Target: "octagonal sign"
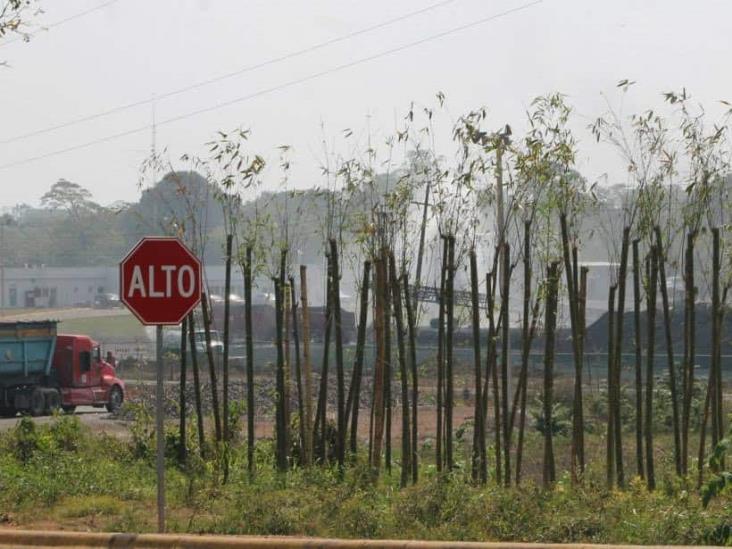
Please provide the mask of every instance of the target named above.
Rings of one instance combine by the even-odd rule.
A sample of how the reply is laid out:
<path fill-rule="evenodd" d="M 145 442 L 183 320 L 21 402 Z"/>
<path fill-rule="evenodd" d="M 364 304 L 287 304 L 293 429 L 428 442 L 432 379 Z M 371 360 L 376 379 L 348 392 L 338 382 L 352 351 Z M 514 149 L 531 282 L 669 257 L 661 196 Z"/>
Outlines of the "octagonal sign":
<path fill-rule="evenodd" d="M 144 325 L 177 325 L 200 302 L 202 287 L 202 268 L 199 260 L 179 239 L 170 237 L 145 237 L 134 247 L 120 263 L 120 299 Z"/>

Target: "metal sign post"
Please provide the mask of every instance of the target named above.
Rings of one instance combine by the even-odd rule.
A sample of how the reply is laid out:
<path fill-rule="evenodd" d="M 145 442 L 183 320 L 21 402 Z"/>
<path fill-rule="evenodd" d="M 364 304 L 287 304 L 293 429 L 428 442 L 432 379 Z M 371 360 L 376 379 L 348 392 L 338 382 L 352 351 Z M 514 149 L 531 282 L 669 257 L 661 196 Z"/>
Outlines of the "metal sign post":
<path fill-rule="evenodd" d="M 155 419 L 157 441 L 156 448 L 157 496 L 158 528 L 160 533 L 165 533 L 165 452 L 164 405 L 163 325 L 178 325 L 200 303 L 202 284 L 202 267 L 199 259 L 178 239 L 169 237 L 145 237 L 135 246 L 120 263 L 120 299 L 144 325 L 156 325 L 156 390 Z"/>
<path fill-rule="evenodd" d="M 157 471 L 157 497 L 158 529 L 159 533 L 165 533 L 165 444 L 164 421 L 164 386 L 163 343 L 163 325 L 156 325 L 156 425 L 157 447 L 156 465 Z"/>

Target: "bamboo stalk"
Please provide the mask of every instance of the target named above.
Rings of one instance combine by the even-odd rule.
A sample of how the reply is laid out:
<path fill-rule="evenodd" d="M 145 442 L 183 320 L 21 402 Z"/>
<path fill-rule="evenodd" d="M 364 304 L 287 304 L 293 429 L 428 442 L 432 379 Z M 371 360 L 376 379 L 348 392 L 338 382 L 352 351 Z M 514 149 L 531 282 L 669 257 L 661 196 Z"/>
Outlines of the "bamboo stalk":
<path fill-rule="evenodd" d="M 443 401 L 444 389 L 444 355 L 446 298 L 445 300 L 447 270 L 448 242 L 447 237 L 441 236 L 443 240 L 443 249 L 441 269 L 439 301 L 438 326 L 438 343 L 436 365 L 437 372 L 436 419 L 436 470 L 441 473 L 443 466 L 443 443 L 444 439 L 443 424 L 444 400 Z"/>
<path fill-rule="evenodd" d="M 392 317 L 391 306 L 391 292 L 389 280 L 388 253 L 386 249 L 381 251 L 384 258 L 384 328 L 385 380 L 384 390 L 385 420 L 385 453 L 384 457 L 385 465 L 385 469 L 390 475 L 392 466 L 392 389 L 393 373 L 392 362 L 391 321 Z"/>
<path fill-rule="evenodd" d="M 636 426 L 636 467 L 638 476 L 642 479 L 645 478 L 644 467 L 643 438 L 643 402 L 642 369 L 642 349 L 641 316 L 640 266 L 639 245 L 639 239 L 634 239 L 632 243 L 633 277 L 634 319 L 635 367 Z"/>
<path fill-rule="evenodd" d="M 355 454 L 357 450 L 357 440 L 362 374 L 363 370 L 365 339 L 366 341 L 366 327 L 368 316 L 368 311 L 369 281 L 371 269 L 371 261 L 364 261 L 360 298 L 359 320 L 354 364 L 351 387 L 349 391 L 349 400 L 346 406 L 346 414 L 350 409 L 352 422 L 350 436 L 350 451 Z M 348 423 L 348 416 L 345 421 Z"/>
<path fill-rule="evenodd" d="M 201 298 L 202 313 L 204 325 L 204 331 L 206 347 L 206 351 L 209 367 L 209 373 L 212 397 L 212 405 L 214 417 L 215 435 L 217 443 L 222 440 L 222 428 L 218 395 L 216 367 L 211 340 L 211 320 L 208 305 L 208 297 L 204 291 Z"/>
<path fill-rule="evenodd" d="M 316 408 L 314 431 L 316 442 L 316 453 L 319 460 L 324 464 L 327 458 L 327 440 L 326 436 L 327 426 L 326 416 L 328 385 L 329 363 L 331 331 L 332 325 L 332 292 L 331 288 L 332 280 L 332 272 L 330 259 L 328 256 L 328 263 L 326 281 L 326 290 L 325 294 L 326 302 L 324 317 L 325 324 L 324 329 L 323 352 L 319 391 Z"/>
<path fill-rule="evenodd" d="M 692 231 L 687 234 L 685 265 L 685 349 L 683 392 L 682 429 L 682 474 L 688 474 L 688 466 L 689 436 L 690 423 L 691 403 L 694 385 L 695 347 L 696 332 L 695 327 L 695 296 L 694 273 L 694 243 L 695 235 Z"/>
<path fill-rule="evenodd" d="M 186 408 L 186 389 L 187 373 L 186 369 L 187 353 L 188 326 L 187 317 L 184 317 L 181 326 L 180 355 L 180 376 L 179 393 L 180 397 L 179 408 L 179 436 L 180 440 L 179 453 L 179 461 L 184 464 L 187 462 L 187 443 L 186 420 L 187 411 Z"/>
<path fill-rule="evenodd" d="M 448 234 L 448 260 L 446 290 L 447 312 L 446 343 L 446 396 L 445 425 L 446 463 L 448 471 L 452 471 L 454 466 L 453 447 L 453 414 L 454 392 L 453 361 L 454 312 L 454 279 L 455 267 L 454 263 L 455 251 L 455 241 L 454 236 Z"/>
<path fill-rule="evenodd" d="M 231 431 L 229 423 L 229 364 L 230 342 L 230 310 L 231 276 L 232 250 L 233 235 L 229 233 L 226 238 L 225 280 L 224 311 L 223 340 L 223 363 L 222 368 L 223 372 L 222 389 L 223 425 L 223 438 L 227 441 L 231 440 Z M 228 471 L 228 459 L 227 461 L 227 473 Z"/>
<path fill-rule="evenodd" d="M 501 307 L 503 312 L 502 321 L 502 333 L 501 342 L 502 346 L 501 361 L 501 412 L 503 432 L 503 446 L 504 460 L 503 481 L 506 486 L 510 486 L 511 478 L 510 445 L 508 403 L 508 375 L 509 345 L 509 308 L 511 271 L 510 266 L 510 245 L 504 241 L 502 259 L 503 263 L 501 271 L 502 278 Z"/>
<path fill-rule="evenodd" d="M 280 255 L 279 285 L 280 309 L 280 322 L 282 353 L 282 385 L 283 393 L 281 402 L 282 406 L 283 436 L 283 446 L 287 462 L 286 466 L 289 467 L 289 463 L 291 443 L 290 429 L 291 425 L 290 416 L 291 377 L 290 364 L 289 333 L 289 290 L 287 284 L 287 248 L 282 248 Z"/>
<path fill-rule="evenodd" d="M 304 417 L 304 399 L 303 390 L 302 367 L 300 353 L 300 344 L 298 324 L 298 311 L 294 278 L 290 275 L 289 283 L 291 294 L 292 331 L 295 354 L 295 371 L 298 402 L 298 411 L 299 419 L 298 423 L 300 443 L 300 449 L 304 448 L 305 443 L 306 431 Z M 303 461 L 303 455 L 299 457 Z"/>
<path fill-rule="evenodd" d="M 558 292 L 558 262 L 553 262 L 548 266 L 547 277 L 547 292 L 545 314 L 545 341 L 544 364 L 544 393 L 543 397 L 544 425 L 544 454 L 543 483 L 545 487 L 549 487 L 555 480 L 555 468 L 552 426 L 553 387 L 555 338 Z"/>
<path fill-rule="evenodd" d="M 674 360 L 674 354 L 670 307 L 665 269 L 666 257 L 662 243 L 661 228 L 655 225 L 654 229 L 657 252 L 659 259 L 659 286 L 661 291 L 665 341 L 672 408 L 672 417 L 674 440 L 674 459 L 677 475 L 682 475 L 682 452 L 678 388 L 676 377 L 676 368 Z"/>
<path fill-rule="evenodd" d="M 411 477 L 411 439 L 409 397 L 408 377 L 406 365 L 406 350 L 404 338 L 404 332 L 402 308 L 401 291 L 397 275 L 394 254 L 390 251 L 389 258 L 389 272 L 396 331 L 397 346 L 401 393 L 401 412 L 402 416 L 401 447 L 401 470 L 400 483 L 401 487 L 405 487 Z"/>
<path fill-rule="evenodd" d="M 607 485 L 610 489 L 614 484 L 615 480 L 615 460 L 614 427 L 614 415 L 615 411 L 613 399 L 614 387 L 614 371 L 613 348 L 612 343 L 614 340 L 615 300 L 616 286 L 612 285 L 609 290 L 608 303 L 608 353 L 607 376 L 608 394 L 607 398 L 608 406 L 607 431 L 606 440 L 606 473 Z"/>
<path fill-rule="evenodd" d="M 649 290 L 647 294 L 647 320 L 648 324 L 647 339 L 646 401 L 645 420 L 646 477 L 648 490 L 655 490 L 655 484 L 654 449 L 653 444 L 653 400 L 655 333 L 656 305 L 656 294 L 658 270 L 658 255 L 656 247 L 652 246 L 650 251 L 649 274 Z"/>
<path fill-rule="evenodd" d="M 255 468 L 254 450 L 255 448 L 255 426 L 254 422 L 255 412 L 254 381 L 253 331 L 252 320 L 252 248 L 248 246 L 245 252 L 245 261 L 243 265 L 244 281 L 244 312 L 246 360 L 247 400 L 247 457 L 248 473 L 251 481 Z"/>
<path fill-rule="evenodd" d="M 375 305 L 374 324 L 376 351 L 376 360 L 374 368 L 374 396 L 372 401 L 373 431 L 373 441 L 370 456 L 371 467 L 378 473 L 381 463 L 381 453 L 384 431 L 384 414 L 385 410 L 384 401 L 385 361 L 384 306 L 385 268 L 383 256 L 378 256 L 375 262 L 375 284 L 374 301 Z"/>
<path fill-rule="evenodd" d="M 304 378 L 305 389 L 304 394 L 304 426 L 305 436 L 304 440 L 305 454 L 305 458 L 304 463 L 307 465 L 311 464 L 313 459 L 313 430 L 312 399 L 313 389 L 312 368 L 310 350 L 310 320 L 308 296 L 307 273 L 307 267 L 304 265 L 300 265 L 300 296 L 302 308 L 303 342 L 303 356 Z"/>
<path fill-rule="evenodd" d="M 615 408 L 614 417 L 614 439 L 616 456 L 615 461 L 617 482 L 620 487 L 624 486 L 624 467 L 622 437 L 622 421 L 620 407 L 620 393 L 622 358 L 623 326 L 624 322 L 625 299 L 630 228 L 626 226 L 623 231 L 621 250 L 621 256 L 618 280 L 617 318 L 615 331 L 614 372 L 615 377 L 614 386 L 614 404 Z"/>
<path fill-rule="evenodd" d="M 284 404 L 285 396 L 284 361 L 283 334 L 283 290 L 279 278 L 275 277 L 273 279 L 275 296 L 276 342 L 277 361 L 276 366 L 276 427 L 275 431 L 276 443 L 276 457 L 277 469 L 281 472 L 286 471 L 288 466 L 287 451 L 286 441 L 285 408 Z"/>
<path fill-rule="evenodd" d="M 409 352 L 411 372 L 412 390 L 412 410 L 411 417 L 412 421 L 411 434 L 411 445 L 412 455 L 411 459 L 412 473 L 412 483 L 416 484 L 418 480 L 418 403 L 419 391 L 418 368 L 416 354 L 416 322 L 412 305 L 412 300 L 409 291 L 409 284 L 408 275 L 405 271 L 403 275 L 404 301 L 407 315 L 409 344 Z"/>
<path fill-rule="evenodd" d="M 573 423 L 571 448 L 572 478 L 576 483 L 576 465 L 579 461 L 580 454 L 584 455 L 584 450 L 579 448 L 581 436 L 580 431 L 583 418 L 581 402 L 582 384 L 582 360 L 579 343 L 577 293 L 576 284 L 577 275 L 570 258 L 570 251 L 568 229 L 566 214 L 560 213 L 560 224 L 563 256 L 570 313 L 570 319 L 572 338 L 574 364 L 575 368 L 575 383 L 573 409 Z"/>
<path fill-rule="evenodd" d="M 345 412 L 345 387 L 343 357 L 343 349 L 340 292 L 340 278 L 339 259 L 337 243 L 335 239 L 330 239 L 330 250 L 332 267 L 333 318 L 335 330 L 336 364 L 337 399 L 337 412 L 336 416 L 337 430 L 337 445 L 336 452 L 338 464 L 341 469 L 345 466 L 346 429 Z"/>
<path fill-rule="evenodd" d="M 205 456 L 205 440 L 204 421 L 202 409 L 201 387 L 200 380 L 196 342 L 195 333 L 195 324 L 194 313 L 192 312 L 188 315 L 189 339 L 189 345 L 191 349 L 191 359 L 193 375 L 195 404 L 196 412 L 198 440 L 201 457 Z"/>
<path fill-rule="evenodd" d="M 485 448 L 482 394 L 482 387 L 481 372 L 482 366 L 480 354 L 480 317 L 478 287 L 479 283 L 475 250 L 473 249 L 469 254 L 472 315 L 473 349 L 474 363 L 474 418 L 473 441 L 471 457 L 471 474 L 474 482 L 486 483 L 487 473 L 485 457 L 486 450 Z"/>

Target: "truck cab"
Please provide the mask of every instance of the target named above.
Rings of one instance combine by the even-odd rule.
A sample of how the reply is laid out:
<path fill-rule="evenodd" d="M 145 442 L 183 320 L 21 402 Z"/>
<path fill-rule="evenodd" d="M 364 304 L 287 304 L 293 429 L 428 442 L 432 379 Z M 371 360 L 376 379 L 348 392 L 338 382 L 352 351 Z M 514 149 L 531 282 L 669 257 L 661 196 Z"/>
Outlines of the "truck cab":
<path fill-rule="evenodd" d="M 125 391 L 124 382 L 116 376 L 115 366 L 102 359 L 100 345 L 86 335 L 56 335 L 56 321 L 37 322 L 12 322 L 0 323 L 0 416 L 11 417 L 20 412 L 36 416 L 50 413 L 59 408 L 71 413 L 78 405 L 105 407 L 111 412 L 116 411 L 123 403 Z"/>
<path fill-rule="evenodd" d="M 124 382 L 116 377 L 115 366 L 103 360 L 100 345 L 86 335 L 57 335 L 52 367 L 58 380 L 62 401 L 61 407 L 66 411 L 73 411 L 76 406 L 87 405 L 98 407 L 106 406 L 111 411 L 116 411 L 122 403 L 124 396 Z"/>

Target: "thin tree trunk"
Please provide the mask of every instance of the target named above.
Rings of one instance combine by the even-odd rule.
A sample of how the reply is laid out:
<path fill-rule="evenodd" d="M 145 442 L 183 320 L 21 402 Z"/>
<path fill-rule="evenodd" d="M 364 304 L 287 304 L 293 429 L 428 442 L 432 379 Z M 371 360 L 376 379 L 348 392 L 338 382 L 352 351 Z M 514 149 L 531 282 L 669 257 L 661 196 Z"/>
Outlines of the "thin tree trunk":
<path fill-rule="evenodd" d="M 446 350 L 446 414 L 445 423 L 446 463 L 448 471 L 452 471 L 454 466 L 453 453 L 453 405 L 454 401 L 453 352 L 454 318 L 454 281 L 455 267 L 454 263 L 455 251 L 455 241 L 454 236 L 448 235 L 448 257 L 446 293 L 447 307 Z"/>
<path fill-rule="evenodd" d="M 305 436 L 304 440 L 305 456 L 304 461 L 305 465 L 311 465 L 313 458 L 313 427 L 312 404 L 313 386 L 311 356 L 310 353 L 310 321 L 307 285 L 307 267 L 304 265 L 300 265 L 300 293 L 302 309 L 303 343 L 303 350 L 304 382 L 305 386 L 304 399 L 304 412 L 303 410 Z"/>
<path fill-rule="evenodd" d="M 290 429 L 290 406 L 291 384 L 290 358 L 289 341 L 289 318 L 288 314 L 289 296 L 289 290 L 287 286 L 287 248 L 282 248 L 280 255 L 279 285 L 280 299 L 280 328 L 282 340 L 282 350 L 283 354 L 282 367 L 283 396 L 282 400 L 283 442 L 285 454 L 287 460 L 286 467 L 289 467 L 291 442 Z"/>
<path fill-rule="evenodd" d="M 251 481 L 253 477 L 255 466 L 254 452 L 255 446 L 255 426 L 254 422 L 255 414 L 254 379 L 254 363 L 252 313 L 252 249 L 249 245 L 245 250 L 246 258 L 243 266 L 244 280 L 244 313 L 246 360 L 247 398 L 247 457 L 248 473 Z"/>
<path fill-rule="evenodd" d="M 300 448 L 304 448 L 306 433 L 304 418 L 304 399 L 303 390 L 302 367 L 300 353 L 300 341 L 299 337 L 296 290 L 294 277 L 290 276 L 289 279 L 291 293 L 292 331 L 295 353 L 295 371 L 298 396 L 298 404 Z M 301 454 L 301 462 L 304 461 Z"/>
<path fill-rule="evenodd" d="M 583 384 L 583 380 L 582 376 L 584 369 L 584 350 L 586 335 L 586 315 L 587 285 L 588 267 L 582 266 L 580 269 L 579 291 L 577 307 L 578 307 L 578 317 L 579 351 L 582 362 L 583 370 L 580 374 L 579 385 L 579 390 L 576 397 L 579 401 L 578 408 L 580 412 L 578 432 L 579 436 L 579 441 L 578 456 L 580 468 L 580 473 L 584 475 L 586 465 L 584 435 L 585 430 L 584 419 L 583 394 L 582 390 Z"/>
<path fill-rule="evenodd" d="M 374 368 L 374 395 L 372 403 L 373 429 L 373 440 L 370 459 L 371 467 L 378 473 L 381 463 L 381 451 L 384 433 L 384 410 L 385 354 L 384 300 L 385 292 L 385 273 L 384 256 L 379 256 L 375 262 L 375 282 L 374 301 L 375 305 L 374 320 L 374 329 L 376 349 L 376 360 Z"/>
<path fill-rule="evenodd" d="M 689 232 L 687 236 L 685 268 L 685 341 L 686 345 L 684 379 L 682 442 L 682 468 L 683 474 L 688 474 L 688 456 L 691 403 L 694 386 L 695 344 L 695 296 L 694 273 L 694 242 L 695 236 L 693 232 Z"/>
<path fill-rule="evenodd" d="M 517 395 L 520 399 L 518 404 L 519 416 L 518 439 L 517 443 L 515 475 L 516 485 L 520 485 L 526 420 L 527 393 L 528 375 L 528 367 L 531 345 L 535 336 L 539 318 L 540 308 L 540 299 L 538 295 L 534 302 L 531 313 L 531 323 L 528 336 L 528 344 L 522 351 L 522 364 L 524 360 L 527 366 L 525 371 L 517 389 Z"/>
<path fill-rule="evenodd" d="M 520 484 L 525 428 L 528 375 L 528 367 L 531 347 L 538 321 L 540 301 L 538 295 L 530 314 L 532 274 L 531 259 L 531 222 L 526 220 L 524 228 L 524 281 L 523 304 L 522 335 L 522 357 L 520 377 L 512 410 L 511 419 L 511 429 L 513 429 L 514 419 L 518 402 L 520 418 L 519 417 L 518 437 L 516 455 L 515 477 L 516 485 Z M 531 319 L 528 318 L 531 313 Z"/>
<path fill-rule="evenodd" d="M 179 437 L 180 441 L 179 452 L 179 461 L 184 465 L 187 461 L 187 442 L 186 419 L 187 412 L 186 405 L 186 392 L 187 370 L 186 372 L 188 328 L 187 317 L 184 317 L 181 326 L 180 355 L 180 382 L 179 387 L 180 391 L 179 416 Z"/>
<path fill-rule="evenodd" d="M 700 427 L 700 435 L 698 453 L 698 466 L 697 489 L 700 489 L 702 485 L 704 476 L 704 464 L 707 426 L 709 419 L 711 394 L 712 395 L 714 390 L 712 377 L 710 377 L 708 381 L 704 404 L 702 414 L 702 419 Z"/>
<path fill-rule="evenodd" d="M 277 467 L 280 472 L 286 471 L 288 463 L 287 456 L 285 414 L 285 407 L 284 403 L 285 397 L 284 360 L 283 337 L 283 294 L 284 290 L 282 286 L 279 278 L 273 278 L 275 294 L 276 343 L 277 360 L 276 367 L 276 430 L 275 434 L 276 440 L 276 459 Z"/>
<path fill-rule="evenodd" d="M 576 431 L 577 436 L 576 441 L 575 455 L 578 463 L 575 463 L 575 472 L 578 465 L 579 467 L 579 474 L 584 475 L 586 462 L 585 457 L 584 430 L 583 380 L 584 366 L 584 308 L 583 295 L 580 288 L 580 271 L 577 245 L 573 244 L 572 250 L 573 280 L 573 288 L 575 296 L 576 322 L 577 322 L 578 354 L 580 358 L 580 366 L 575 385 L 574 401 L 577 413 L 573 415 L 573 422 L 576 415 L 577 428 Z"/>
<path fill-rule="evenodd" d="M 552 426 L 553 422 L 552 414 L 553 398 L 553 376 L 555 344 L 555 336 L 558 290 L 558 262 L 554 262 L 549 265 L 547 276 L 547 292 L 545 314 L 544 390 L 543 398 L 544 426 L 544 452 L 543 483 L 545 487 L 549 487 L 555 480 L 555 469 Z"/>
<path fill-rule="evenodd" d="M 703 411 L 703 416 L 700 428 L 700 438 L 698 456 L 698 478 L 697 487 L 701 487 L 703 480 L 707 426 L 711 414 L 711 444 L 713 449 L 724 433 L 720 433 L 719 398 L 721 401 L 721 386 L 718 393 L 718 380 L 720 336 L 719 314 L 720 308 L 720 250 L 719 229 L 715 227 L 712 230 L 713 241 L 712 256 L 712 299 L 710 311 L 711 329 L 710 362 L 705 400 Z"/>
<path fill-rule="evenodd" d="M 202 409 L 201 387 L 199 374 L 197 350 L 196 346 L 195 327 L 194 313 L 192 312 L 188 315 L 189 341 L 189 345 L 191 349 L 191 359 L 193 375 L 195 404 L 197 424 L 198 441 L 201 457 L 205 456 L 205 442 L 204 419 Z"/>
<path fill-rule="evenodd" d="M 354 364 L 351 387 L 349 391 L 349 401 L 346 407 L 346 414 L 351 409 L 351 415 L 350 450 L 354 455 L 357 451 L 357 440 L 361 387 L 364 357 L 364 352 L 368 314 L 369 281 L 371 268 L 371 262 L 367 260 L 364 263 L 360 297 L 359 320 Z M 348 422 L 348 416 L 345 421 Z"/>
<path fill-rule="evenodd" d="M 613 347 L 612 343 L 615 335 L 614 327 L 615 313 L 615 302 L 616 286 L 612 285 L 609 290 L 608 303 L 608 353 L 607 376 L 608 393 L 607 398 L 607 410 L 608 414 L 607 423 L 606 448 L 606 470 L 607 484 L 609 488 L 614 485 L 615 477 L 615 456 L 614 433 L 614 414 L 615 410 L 614 403 L 614 370 Z"/>
<path fill-rule="evenodd" d="M 290 338 L 291 328 L 290 324 L 291 312 L 291 288 L 286 277 L 285 282 L 281 287 L 282 295 L 282 321 L 284 365 L 283 371 L 284 387 L 284 420 L 286 429 L 288 455 L 290 453 L 291 445 L 291 413 L 292 391 L 292 374 L 291 361 Z"/>
<path fill-rule="evenodd" d="M 444 388 L 444 352 L 445 332 L 446 278 L 448 259 L 448 241 L 446 237 L 442 236 L 443 242 L 443 249 L 441 269 L 439 301 L 438 324 L 438 342 L 436 367 L 437 371 L 437 387 L 436 406 L 437 410 L 436 427 L 436 470 L 441 473 L 443 466 L 443 443 L 444 439 L 443 424 L 444 400 L 443 402 Z"/>
<path fill-rule="evenodd" d="M 418 368 L 416 354 L 416 321 L 413 310 L 411 296 L 409 292 L 409 284 L 408 275 L 405 271 L 403 277 L 404 299 L 408 323 L 409 353 L 411 373 L 412 389 L 411 414 L 412 423 L 411 428 L 411 445 L 412 455 L 411 459 L 412 473 L 412 483 L 416 484 L 418 480 L 418 399 L 419 395 L 418 372 Z"/>
<path fill-rule="evenodd" d="M 494 420 L 494 453 L 496 473 L 496 483 L 501 485 L 503 477 L 502 471 L 501 428 L 501 416 L 500 397 L 498 379 L 497 350 L 497 329 L 493 311 L 495 304 L 495 270 L 487 275 L 487 298 L 489 314 L 489 321 L 487 359 L 486 382 L 484 393 L 486 397 L 484 401 L 484 417 L 487 417 L 487 407 L 488 379 L 492 384 Z M 499 318 L 504 318 L 502 309 L 499 313 Z"/>
<path fill-rule="evenodd" d="M 511 480 L 510 445 L 508 403 L 508 379 L 509 343 L 509 307 L 511 270 L 510 265 L 510 248 L 508 243 L 504 241 L 502 259 L 503 263 L 501 271 L 502 278 L 501 307 L 503 312 L 502 323 L 502 333 L 501 342 L 502 346 L 501 363 L 501 410 L 503 434 L 503 446 L 504 460 L 503 481 L 506 486 L 510 486 Z"/>
<path fill-rule="evenodd" d="M 206 352 L 208 360 L 211 388 L 216 441 L 219 442 L 222 440 L 222 428 L 218 395 L 217 379 L 215 359 L 211 342 L 211 320 L 208 305 L 208 297 L 205 292 L 202 295 L 201 302 L 205 336 Z"/>
<path fill-rule="evenodd" d="M 330 247 L 333 279 L 332 286 L 335 332 L 336 362 L 337 400 L 337 459 L 339 467 L 343 468 L 345 464 L 346 429 L 345 410 L 345 386 L 343 356 L 342 324 L 341 319 L 340 286 L 340 277 L 339 260 L 337 243 L 335 239 L 330 239 Z"/>
<path fill-rule="evenodd" d="M 392 359 L 391 326 L 391 301 L 389 277 L 388 257 L 388 253 L 385 248 L 382 252 L 384 259 L 384 340 L 385 362 L 385 389 L 384 402 L 386 409 L 385 444 L 385 469 L 390 475 L 392 467 L 392 388 L 393 376 Z"/>
<path fill-rule="evenodd" d="M 617 316 L 614 346 L 615 346 L 614 357 L 615 364 L 614 369 L 615 378 L 614 387 L 614 403 L 615 409 L 614 416 L 614 439 L 616 455 L 615 459 L 617 478 L 617 482 L 620 487 L 624 486 L 624 467 L 622 437 L 622 425 L 620 395 L 622 356 L 623 328 L 628 257 L 630 228 L 626 226 L 623 230 L 621 250 L 621 258 L 619 271 L 618 286 Z"/>
<path fill-rule="evenodd" d="M 674 440 L 674 459 L 677 475 L 682 475 L 682 446 L 681 442 L 678 385 L 676 378 L 676 368 L 674 360 L 674 354 L 670 307 L 665 269 L 666 257 L 663 245 L 660 227 L 655 226 L 654 230 L 658 257 L 659 273 L 659 286 L 661 291 L 666 352 L 667 356 L 672 409 L 672 416 Z"/>
<path fill-rule="evenodd" d="M 583 422 L 582 399 L 582 359 L 579 344 L 580 337 L 578 327 L 577 291 L 575 284 L 577 276 L 573 267 L 570 256 L 570 248 L 566 215 L 563 212 L 560 216 L 560 222 L 563 256 L 570 313 L 570 319 L 573 349 L 573 355 L 575 370 L 575 383 L 573 409 L 573 423 L 571 449 L 572 478 L 576 483 L 576 464 L 583 460 L 579 459 L 580 454 L 584 455 L 584 450 L 580 448 L 581 430 Z M 584 463 L 580 467 L 584 469 Z"/>
<path fill-rule="evenodd" d="M 401 487 L 405 487 L 411 477 L 411 439 L 408 376 L 406 364 L 406 348 L 404 338 L 404 332 L 401 295 L 401 290 L 396 270 L 396 263 L 393 252 L 389 254 L 389 262 L 390 282 L 395 322 L 401 393 L 401 411 L 402 417 L 401 446 L 401 470 L 400 483 Z"/>
<path fill-rule="evenodd" d="M 482 366 L 480 354 L 480 319 L 477 262 L 475 250 L 470 250 L 470 274 L 472 313 L 473 351 L 474 357 L 474 418 L 473 441 L 471 459 L 471 472 L 473 482 L 479 481 L 483 484 L 487 481 L 486 451 L 485 447 L 482 393 Z"/>
<path fill-rule="evenodd" d="M 645 478 L 644 467 L 643 438 L 643 397 L 642 374 L 642 345 L 641 322 L 641 305 L 640 272 L 639 239 L 635 239 L 632 243 L 633 277 L 634 319 L 635 367 L 636 424 L 636 462 L 637 474 L 641 479 Z"/>
<path fill-rule="evenodd" d="M 233 234 L 228 234 L 226 240 L 225 284 L 224 307 L 223 344 L 223 384 L 222 388 L 223 420 L 223 434 L 224 440 L 229 441 L 231 438 L 231 432 L 229 422 L 229 364 L 230 342 L 230 305 L 231 283 L 231 272 L 232 252 Z"/>
<path fill-rule="evenodd" d="M 645 426 L 646 475 L 648 490 L 655 490 L 654 454 L 653 439 L 653 400 L 655 333 L 656 305 L 656 295 L 658 268 L 658 251 L 654 245 L 650 250 L 649 281 L 649 290 L 647 296 L 647 319 L 648 323 L 647 336 L 648 341 L 647 350 L 646 393 Z"/>
<path fill-rule="evenodd" d="M 529 353 L 531 343 L 529 339 L 531 298 L 531 220 L 526 220 L 524 224 L 524 239 L 523 262 L 524 269 L 523 284 L 522 338 L 522 351 L 521 366 L 518 383 L 513 401 L 509 433 L 509 441 L 512 437 L 515 416 L 519 400 L 523 401 L 527 385 Z M 523 409 L 519 427 L 519 433 L 516 454 L 516 485 L 520 482 L 521 475 L 520 471 L 523 451 L 523 421 L 526 417 Z"/>
<path fill-rule="evenodd" d="M 316 454 L 321 463 L 325 463 L 327 455 L 327 441 L 326 436 L 327 426 L 326 415 L 328 387 L 328 376 L 332 319 L 332 292 L 331 288 L 332 280 L 332 272 L 330 259 L 328 256 L 328 263 L 326 281 L 326 305 L 324 315 L 324 320 L 325 324 L 324 329 L 323 352 L 319 391 L 316 409 L 314 430 L 316 441 Z"/>
<path fill-rule="evenodd" d="M 431 181 L 428 179 L 426 183 L 421 224 L 420 225 L 420 238 L 418 250 L 415 278 L 415 289 L 418 290 L 421 284 L 421 277 L 423 261 L 427 221 Z M 417 313 L 419 305 L 416 292 L 415 292 L 412 303 L 412 307 L 415 313 Z"/>
<path fill-rule="evenodd" d="M 721 428 L 722 419 L 721 412 L 722 389 L 720 375 L 721 366 L 719 361 L 721 340 L 719 319 L 720 311 L 720 273 L 721 269 L 720 250 L 720 230 L 715 226 L 712 230 L 713 243 L 712 258 L 712 299 L 710 320 L 712 324 L 711 361 L 709 376 L 711 382 L 710 386 L 713 390 L 711 398 L 712 435 L 710 439 L 714 448 L 723 436 Z"/>
<path fill-rule="evenodd" d="M 518 382 L 512 402 L 509 426 L 509 438 L 512 439 L 513 431 L 515 424 L 515 419 L 522 390 L 523 381 L 528 371 L 528 359 L 524 360 L 526 346 L 529 340 L 529 333 L 531 318 L 531 265 L 530 261 L 531 257 L 530 221 L 525 221 L 524 230 L 524 246 L 522 262 L 524 267 L 523 288 L 522 333 L 521 337 L 522 347 L 522 359 Z"/>

